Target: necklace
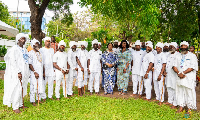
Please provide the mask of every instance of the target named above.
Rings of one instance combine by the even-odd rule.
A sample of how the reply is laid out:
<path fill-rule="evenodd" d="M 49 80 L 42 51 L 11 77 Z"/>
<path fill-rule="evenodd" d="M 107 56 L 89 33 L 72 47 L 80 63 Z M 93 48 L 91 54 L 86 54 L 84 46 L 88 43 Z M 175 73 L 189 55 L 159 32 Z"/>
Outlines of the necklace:
<path fill-rule="evenodd" d="M 39 51 L 37 52 L 35 51 L 37 58 L 37 59 L 41 64 L 42 60 L 42 56 Z"/>

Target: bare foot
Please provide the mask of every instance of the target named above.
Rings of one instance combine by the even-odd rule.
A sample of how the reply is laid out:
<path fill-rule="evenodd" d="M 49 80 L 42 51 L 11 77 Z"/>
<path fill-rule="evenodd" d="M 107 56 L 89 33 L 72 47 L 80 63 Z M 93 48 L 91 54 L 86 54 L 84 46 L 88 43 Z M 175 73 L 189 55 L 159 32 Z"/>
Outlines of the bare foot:
<path fill-rule="evenodd" d="M 179 107 L 179 111 L 178 109 L 177 113 L 183 112 L 183 107 Z"/>
<path fill-rule="evenodd" d="M 132 94 L 129 96 L 134 97 L 138 94 Z"/>
<path fill-rule="evenodd" d="M 53 100 L 55 99 L 51 98 L 49 99 Z"/>
<path fill-rule="evenodd" d="M 154 99 L 156 100 L 152 100 L 155 102 L 160 101 L 158 100 Z"/>
<path fill-rule="evenodd" d="M 170 108 L 173 109 L 177 109 L 177 106 L 174 106 L 174 105 Z"/>
<path fill-rule="evenodd" d="M 35 105 L 36 107 L 36 103 L 35 102 L 32 103 L 34 107 Z"/>
<path fill-rule="evenodd" d="M 46 99 L 43 99 L 43 102 L 46 102 Z"/>
<path fill-rule="evenodd" d="M 172 104 L 168 102 L 162 104 L 168 105 Z"/>
<path fill-rule="evenodd" d="M 55 100 L 59 101 L 61 99 L 58 98 Z"/>
<path fill-rule="evenodd" d="M 25 107 L 24 108 L 28 108 L 29 107 L 24 106 Z M 23 107 L 19 107 L 19 108 L 23 108 L 24 107 L 22 106 Z"/>
<path fill-rule="evenodd" d="M 19 113 L 20 113 L 22 112 L 18 109 L 14 110 L 13 111 L 18 114 Z"/>
<path fill-rule="evenodd" d="M 162 105 L 162 102 L 157 103 L 160 105 Z"/>
<path fill-rule="evenodd" d="M 91 95 L 94 93 L 90 92 L 90 96 Z"/>

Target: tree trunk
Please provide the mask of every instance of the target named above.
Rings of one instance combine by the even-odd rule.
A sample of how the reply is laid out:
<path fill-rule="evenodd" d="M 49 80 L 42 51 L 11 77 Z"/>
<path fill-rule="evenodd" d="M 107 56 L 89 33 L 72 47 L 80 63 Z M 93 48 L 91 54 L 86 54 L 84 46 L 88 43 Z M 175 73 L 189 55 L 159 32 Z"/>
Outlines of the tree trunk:
<path fill-rule="evenodd" d="M 32 39 L 34 38 L 40 41 L 40 47 L 42 47 L 42 40 L 45 36 L 46 35 L 42 32 L 41 28 L 42 20 L 45 10 L 47 6 L 50 1 L 51 0 L 43 0 L 43 1 L 40 7 L 39 6 L 38 4 L 37 6 L 35 0 L 28 0 L 28 2 L 31 13 L 30 21 L 31 25 L 31 35 Z"/>

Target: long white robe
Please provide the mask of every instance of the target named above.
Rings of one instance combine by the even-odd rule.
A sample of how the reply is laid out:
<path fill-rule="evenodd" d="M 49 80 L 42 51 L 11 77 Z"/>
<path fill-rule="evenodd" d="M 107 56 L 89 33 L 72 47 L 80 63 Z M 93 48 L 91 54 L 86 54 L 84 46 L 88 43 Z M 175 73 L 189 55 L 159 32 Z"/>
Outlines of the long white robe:
<path fill-rule="evenodd" d="M 4 91 L 3 104 L 8 106 L 9 108 L 11 105 L 12 104 L 16 104 L 16 102 L 20 102 L 22 101 L 18 101 L 22 98 L 22 89 L 20 81 L 18 78 L 18 73 L 20 73 L 21 71 L 22 77 L 23 95 L 23 96 L 27 95 L 27 89 L 28 79 L 30 74 L 29 72 L 28 57 L 27 50 L 16 45 L 15 45 L 8 51 L 4 58 L 4 59 L 6 63 L 6 68 L 4 76 Z M 15 109 L 19 109 L 16 107 L 20 107 L 22 105 L 16 105 Z"/>

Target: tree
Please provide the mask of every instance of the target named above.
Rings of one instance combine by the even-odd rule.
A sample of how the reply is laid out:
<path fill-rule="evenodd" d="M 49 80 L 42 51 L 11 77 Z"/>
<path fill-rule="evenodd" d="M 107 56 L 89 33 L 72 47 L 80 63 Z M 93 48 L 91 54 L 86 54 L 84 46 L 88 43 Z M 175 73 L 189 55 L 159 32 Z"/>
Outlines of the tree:
<path fill-rule="evenodd" d="M 41 29 L 42 19 L 46 9 L 47 7 L 50 11 L 51 10 L 55 11 L 55 14 L 54 19 L 62 18 L 61 21 L 67 23 L 67 25 L 70 25 L 72 23 L 73 19 L 69 9 L 69 5 L 73 4 L 73 0 L 40 0 L 37 2 L 35 2 L 39 0 L 29 0 L 28 1 L 28 2 L 31 13 L 30 21 L 31 25 L 31 34 L 32 38 L 36 38 L 37 39 L 41 42 L 45 35 L 42 31 Z M 63 16 L 60 16 L 61 15 Z"/>
<path fill-rule="evenodd" d="M 0 20 L 4 22 L 6 22 L 9 17 L 9 14 L 8 9 L 6 5 L 0 1 Z"/>

